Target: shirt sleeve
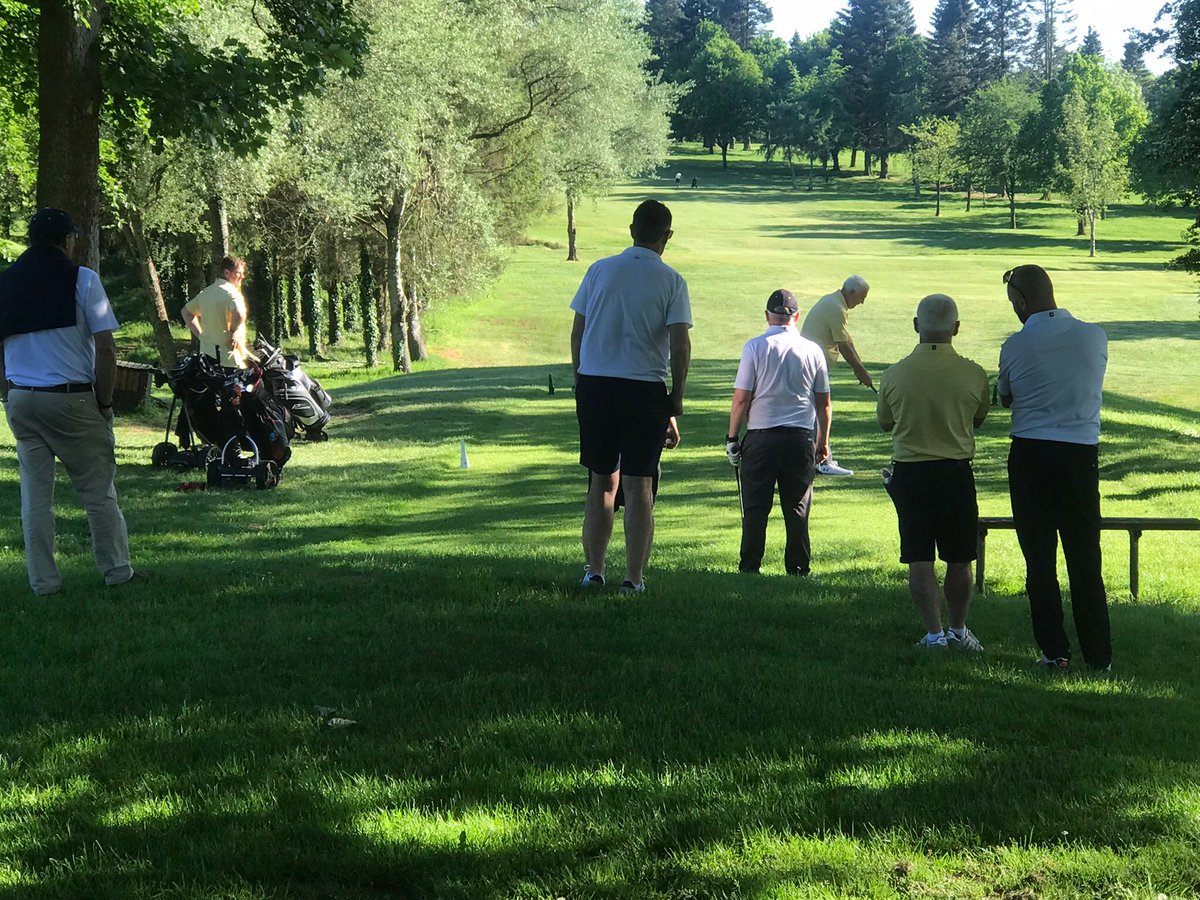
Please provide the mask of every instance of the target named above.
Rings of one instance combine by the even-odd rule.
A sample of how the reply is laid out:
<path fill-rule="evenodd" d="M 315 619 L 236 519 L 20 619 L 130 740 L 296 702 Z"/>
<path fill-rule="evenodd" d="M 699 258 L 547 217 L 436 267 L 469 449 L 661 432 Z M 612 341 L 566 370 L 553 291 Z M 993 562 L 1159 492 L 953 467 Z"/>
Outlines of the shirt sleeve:
<path fill-rule="evenodd" d="M 985 419 L 990 410 L 990 394 L 988 377 L 981 367 L 979 367 L 979 374 L 981 383 L 981 387 L 979 399 L 979 405 L 974 416 L 975 420 L 981 421 Z"/>
<path fill-rule="evenodd" d="M 80 267 L 76 288 L 76 301 L 83 311 L 85 320 L 90 332 L 94 334 L 105 331 L 116 331 L 120 326 L 111 307 L 109 299 L 98 276 L 94 271 Z"/>
<path fill-rule="evenodd" d="M 828 369 L 824 353 L 818 350 L 814 357 L 816 364 L 816 371 L 813 381 L 813 391 L 816 393 L 830 393 L 830 388 L 828 374 Z"/>
<path fill-rule="evenodd" d="M 1009 367 L 1010 363 L 1008 353 L 1008 344 L 1006 341 L 1001 348 L 999 359 L 999 369 L 997 381 L 997 387 L 998 393 L 1004 396 L 1011 396 L 1010 372 Z"/>
<path fill-rule="evenodd" d="M 839 310 L 831 323 L 831 331 L 833 343 L 844 343 L 850 341 L 851 338 L 847 328 L 848 322 L 848 312 L 845 308 Z"/>
<path fill-rule="evenodd" d="M 685 279 L 678 277 L 671 297 L 668 302 L 666 321 L 666 325 L 685 324 L 692 328 L 692 318 L 690 306 L 690 297 Z"/>
<path fill-rule="evenodd" d="M 593 268 L 589 268 L 585 275 L 570 304 L 570 308 L 579 315 L 586 318 L 588 313 L 588 301 L 590 294 L 590 289 L 593 273 Z"/>
<path fill-rule="evenodd" d="M 756 389 L 757 376 L 752 344 L 747 343 L 743 349 L 734 385 L 735 389 L 745 390 L 752 392 Z"/>

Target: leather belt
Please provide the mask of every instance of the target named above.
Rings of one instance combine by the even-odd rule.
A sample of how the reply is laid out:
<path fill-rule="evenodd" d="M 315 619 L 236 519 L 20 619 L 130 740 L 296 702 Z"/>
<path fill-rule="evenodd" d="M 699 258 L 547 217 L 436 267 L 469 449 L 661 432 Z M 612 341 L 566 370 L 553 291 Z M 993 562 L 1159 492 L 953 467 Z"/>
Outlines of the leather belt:
<path fill-rule="evenodd" d="M 13 383 L 12 381 L 8 381 L 8 388 L 11 390 L 23 390 L 37 392 L 60 393 L 74 393 L 91 392 L 95 389 L 92 383 L 70 383 L 47 386 L 27 386 Z"/>

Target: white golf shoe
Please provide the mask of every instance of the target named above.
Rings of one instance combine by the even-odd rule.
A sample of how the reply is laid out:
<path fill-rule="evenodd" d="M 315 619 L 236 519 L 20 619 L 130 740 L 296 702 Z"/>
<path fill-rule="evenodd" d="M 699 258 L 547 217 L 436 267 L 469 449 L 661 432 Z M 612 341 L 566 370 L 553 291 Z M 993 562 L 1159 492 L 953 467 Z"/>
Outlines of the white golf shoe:
<path fill-rule="evenodd" d="M 842 467 L 833 458 L 828 458 L 817 465 L 817 473 L 830 476 L 851 476 L 855 473 L 852 470 Z"/>

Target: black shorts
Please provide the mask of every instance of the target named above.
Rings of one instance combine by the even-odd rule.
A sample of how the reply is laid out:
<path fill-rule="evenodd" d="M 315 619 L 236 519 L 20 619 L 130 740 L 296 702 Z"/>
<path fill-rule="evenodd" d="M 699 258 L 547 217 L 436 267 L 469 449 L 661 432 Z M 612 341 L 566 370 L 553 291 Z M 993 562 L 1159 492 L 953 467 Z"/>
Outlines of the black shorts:
<path fill-rule="evenodd" d="M 652 477 L 657 473 L 669 416 L 668 396 L 664 383 L 580 375 L 576 387 L 575 398 L 580 437 L 580 463 L 596 474 L 611 474 L 619 468 L 624 476 Z"/>
<path fill-rule="evenodd" d="M 977 558 L 978 507 L 972 466 L 969 460 L 937 460 L 925 462 L 893 462 L 893 475 L 887 488 L 897 511 L 901 544 L 900 562 L 904 563 L 934 562 L 935 545 L 938 557 L 947 563 L 969 563 Z"/>

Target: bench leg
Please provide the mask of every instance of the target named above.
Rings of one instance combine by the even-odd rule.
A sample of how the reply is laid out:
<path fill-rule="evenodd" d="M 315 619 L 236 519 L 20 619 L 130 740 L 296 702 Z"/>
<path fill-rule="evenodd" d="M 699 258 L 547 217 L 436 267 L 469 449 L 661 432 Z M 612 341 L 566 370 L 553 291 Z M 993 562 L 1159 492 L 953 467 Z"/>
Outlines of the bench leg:
<path fill-rule="evenodd" d="M 1139 542 L 1142 532 L 1138 530 L 1131 529 L 1129 532 L 1130 542 L 1129 562 L 1130 570 L 1130 587 L 1132 598 L 1137 601 L 1139 592 Z"/>
<path fill-rule="evenodd" d="M 976 592 L 982 597 L 985 592 L 985 553 L 987 529 L 980 528 L 977 535 L 977 549 L 976 572 L 975 582 Z"/>

